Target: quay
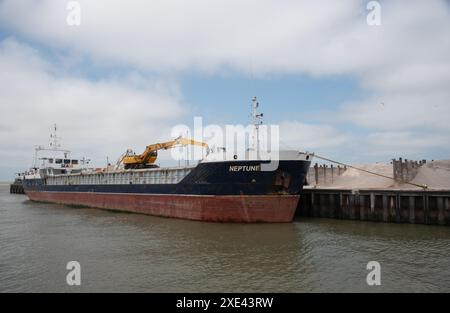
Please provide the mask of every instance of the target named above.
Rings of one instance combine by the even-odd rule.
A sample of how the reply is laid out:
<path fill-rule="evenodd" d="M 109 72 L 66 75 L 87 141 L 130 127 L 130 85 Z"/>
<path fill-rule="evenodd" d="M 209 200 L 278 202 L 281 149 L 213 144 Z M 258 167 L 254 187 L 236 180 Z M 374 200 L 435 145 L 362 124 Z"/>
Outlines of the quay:
<path fill-rule="evenodd" d="M 296 216 L 307 217 L 316 217 L 368 221 L 380 222 L 403 223 L 435 225 L 450 225 L 450 191 L 407 190 L 377 189 L 363 190 L 312 188 L 305 186 L 303 193 L 296 212 Z"/>
<path fill-rule="evenodd" d="M 372 166 L 371 169 L 393 177 L 391 181 L 382 177 L 378 177 L 345 168 L 316 164 L 309 171 L 307 183 L 304 187 L 302 196 L 297 207 L 296 216 L 303 217 L 316 217 L 391 223 L 404 223 L 434 225 L 450 225 L 450 161 L 427 161 L 394 160 L 389 164 L 382 165 L 378 164 Z M 423 185 L 427 188 L 419 188 L 413 184 Z"/>

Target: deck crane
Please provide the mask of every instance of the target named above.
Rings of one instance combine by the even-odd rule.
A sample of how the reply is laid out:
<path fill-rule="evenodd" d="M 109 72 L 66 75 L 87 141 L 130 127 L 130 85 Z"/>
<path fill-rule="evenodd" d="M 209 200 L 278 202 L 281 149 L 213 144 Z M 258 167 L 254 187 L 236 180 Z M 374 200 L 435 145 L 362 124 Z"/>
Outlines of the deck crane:
<path fill-rule="evenodd" d="M 196 141 L 191 139 L 184 138 L 180 136 L 173 140 L 167 142 L 159 143 L 152 144 L 147 146 L 145 150 L 142 154 L 136 155 L 130 148 L 125 152 L 118 161 L 117 165 L 123 164 L 125 169 L 130 169 L 143 168 L 154 167 L 156 159 L 158 154 L 158 150 L 165 150 L 179 146 L 185 146 L 190 145 L 201 146 L 207 149 L 207 153 L 209 152 L 209 148 L 207 144 L 203 142 Z"/>

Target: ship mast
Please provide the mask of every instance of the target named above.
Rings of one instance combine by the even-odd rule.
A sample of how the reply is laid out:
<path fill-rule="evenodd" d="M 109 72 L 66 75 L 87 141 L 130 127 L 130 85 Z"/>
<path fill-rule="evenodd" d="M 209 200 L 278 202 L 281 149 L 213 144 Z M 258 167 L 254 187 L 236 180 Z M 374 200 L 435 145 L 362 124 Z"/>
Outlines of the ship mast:
<path fill-rule="evenodd" d="M 50 146 L 54 149 L 53 150 L 57 151 L 60 146 L 59 142 L 58 144 L 59 138 L 58 136 L 57 138 L 57 126 L 55 123 L 53 127 L 54 132 L 51 135 L 50 133 L 50 138 L 52 138 L 52 142 L 50 142 Z"/>
<path fill-rule="evenodd" d="M 58 151 L 59 152 L 63 152 L 64 154 L 64 158 L 66 158 L 70 154 L 70 150 L 61 149 L 61 144 L 59 143 L 60 137 L 57 136 L 57 126 L 55 123 L 53 126 L 53 133 L 50 134 L 50 141 L 49 148 L 47 148 L 41 145 L 35 145 L 34 162 L 34 168 L 38 167 L 37 162 L 38 164 L 38 160 L 39 152 L 42 151 L 49 151 L 53 152 L 51 157 L 55 158 Z"/>
<path fill-rule="evenodd" d="M 256 96 L 252 98 L 252 114 L 251 114 L 253 129 L 253 133 L 252 137 L 253 141 L 253 150 L 257 152 L 258 158 L 259 156 L 260 141 L 259 136 L 259 126 L 263 124 L 262 117 L 263 119 L 263 113 L 258 113 L 259 103 Z"/>

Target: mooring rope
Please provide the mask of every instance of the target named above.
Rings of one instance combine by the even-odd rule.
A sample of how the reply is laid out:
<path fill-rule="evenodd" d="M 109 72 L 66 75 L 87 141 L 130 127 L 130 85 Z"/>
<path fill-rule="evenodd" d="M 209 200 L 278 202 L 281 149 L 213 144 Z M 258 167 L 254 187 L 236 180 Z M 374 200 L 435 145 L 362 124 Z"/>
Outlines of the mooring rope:
<path fill-rule="evenodd" d="M 374 172 L 360 168 L 334 160 L 315 154 L 313 154 L 316 158 L 333 163 L 357 170 L 381 177 L 393 180 L 394 182 L 398 182 L 395 179 L 395 178 L 385 175 Z M 422 185 L 409 182 L 405 182 L 403 181 L 401 182 L 407 184 L 411 185 L 425 189 L 429 189 L 427 185 Z"/>

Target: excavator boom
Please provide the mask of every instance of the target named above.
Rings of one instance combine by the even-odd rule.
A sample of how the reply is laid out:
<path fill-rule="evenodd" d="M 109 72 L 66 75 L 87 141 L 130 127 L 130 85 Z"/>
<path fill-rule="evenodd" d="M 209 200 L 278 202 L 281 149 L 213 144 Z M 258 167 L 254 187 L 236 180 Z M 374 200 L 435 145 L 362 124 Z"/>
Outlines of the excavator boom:
<path fill-rule="evenodd" d="M 148 167 L 155 163 L 157 156 L 157 150 L 166 150 L 178 146 L 185 146 L 190 145 L 201 146 L 208 149 L 208 145 L 206 143 L 197 141 L 191 139 L 183 138 L 181 136 L 173 140 L 167 142 L 159 143 L 148 145 L 143 153 L 138 155 L 133 155 L 127 151 L 127 154 L 120 159 L 126 169 L 133 168 L 143 168 Z"/>

